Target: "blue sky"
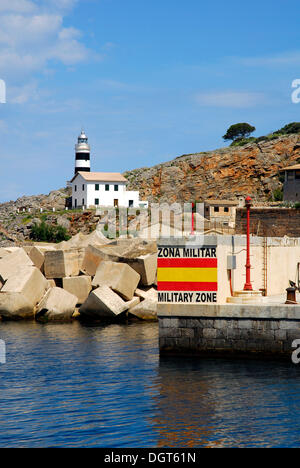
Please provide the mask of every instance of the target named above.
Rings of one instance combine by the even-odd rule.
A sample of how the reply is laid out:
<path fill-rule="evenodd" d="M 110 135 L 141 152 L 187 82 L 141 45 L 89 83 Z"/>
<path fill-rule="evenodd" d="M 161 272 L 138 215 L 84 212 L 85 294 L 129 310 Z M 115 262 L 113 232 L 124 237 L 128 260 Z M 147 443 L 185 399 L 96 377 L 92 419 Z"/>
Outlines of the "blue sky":
<path fill-rule="evenodd" d="M 8 102 L 0 104 L 1 160 L 0 185 L 0 201 L 6 201 L 22 195 L 45 193 L 64 186 L 66 181 L 72 177 L 74 164 L 74 144 L 82 126 L 88 134 L 92 150 L 92 171 L 119 171 L 157 164 L 182 154 L 209 150 L 224 146 L 222 136 L 231 124 L 244 121 L 255 125 L 257 137 L 273 131 L 292 121 L 299 121 L 300 104 L 292 104 L 292 81 L 300 77 L 299 2 L 292 0 L 254 0 L 250 3 L 232 0 L 211 2 L 195 0 L 0 0 L 0 78 L 6 81 Z"/>

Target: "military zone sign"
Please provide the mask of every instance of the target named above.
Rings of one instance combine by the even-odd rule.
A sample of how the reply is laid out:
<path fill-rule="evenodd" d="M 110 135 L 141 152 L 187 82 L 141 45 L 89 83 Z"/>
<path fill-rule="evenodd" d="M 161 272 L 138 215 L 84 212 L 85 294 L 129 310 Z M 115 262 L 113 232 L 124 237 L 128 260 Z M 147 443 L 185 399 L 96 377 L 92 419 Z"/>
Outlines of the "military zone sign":
<path fill-rule="evenodd" d="M 157 275 L 158 299 L 159 303 L 217 303 L 218 278 L 217 271 L 218 266 L 217 259 L 217 246 L 193 246 L 168 246 L 158 245 L 158 271 Z"/>

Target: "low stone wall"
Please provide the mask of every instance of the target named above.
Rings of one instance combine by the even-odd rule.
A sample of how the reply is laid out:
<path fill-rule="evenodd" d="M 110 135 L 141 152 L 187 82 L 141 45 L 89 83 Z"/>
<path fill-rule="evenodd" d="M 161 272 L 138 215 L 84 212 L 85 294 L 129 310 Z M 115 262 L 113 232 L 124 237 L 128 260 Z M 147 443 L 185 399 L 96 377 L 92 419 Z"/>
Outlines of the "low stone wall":
<path fill-rule="evenodd" d="M 300 237 L 300 209 L 278 208 L 251 208 L 251 219 L 250 228 L 251 234 L 267 237 L 282 237 L 286 236 L 293 237 Z M 247 214 L 246 209 L 238 208 L 236 211 L 236 234 L 241 235 L 246 234 L 247 230 Z"/>
<path fill-rule="evenodd" d="M 159 305 L 159 330 L 160 352 L 164 354 L 184 354 L 220 356 L 279 357 L 290 359 L 293 351 L 292 344 L 295 339 L 300 339 L 300 306 L 287 306 L 283 305 L 269 306 L 263 305 L 259 306 L 247 305 L 226 305 L 204 306 L 205 310 L 200 306 L 193 307 L 189 306 L 180 308 L 173 303 L 171 315 L 171 309 L 163 305 Z"/>

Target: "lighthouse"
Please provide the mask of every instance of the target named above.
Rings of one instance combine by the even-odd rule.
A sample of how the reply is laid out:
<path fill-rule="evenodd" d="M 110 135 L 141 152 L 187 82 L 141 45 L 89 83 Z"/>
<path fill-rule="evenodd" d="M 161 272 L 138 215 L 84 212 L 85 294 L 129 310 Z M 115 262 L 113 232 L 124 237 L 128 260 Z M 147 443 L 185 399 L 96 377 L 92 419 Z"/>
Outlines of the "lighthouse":
<path fill-rule="evenodd" d="M 90 172 L 90 147 L 88 143 L 88 139 L 84 131 L 82 129 L 81 133 L 78 138 L 78 142 L 75 146 L 75 176 L 79 171 L 82 172 Z"/>

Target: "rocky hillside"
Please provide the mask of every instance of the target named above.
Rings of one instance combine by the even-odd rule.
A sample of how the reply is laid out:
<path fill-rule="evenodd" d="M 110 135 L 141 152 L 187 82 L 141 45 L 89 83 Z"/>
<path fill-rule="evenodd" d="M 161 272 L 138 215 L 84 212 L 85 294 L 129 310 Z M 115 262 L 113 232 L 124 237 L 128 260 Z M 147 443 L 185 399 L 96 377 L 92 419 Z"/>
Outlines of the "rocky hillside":
<path fill-rule="evenodd" d="M 69 196 L 69 189 L 61 189 L 59 190 L 53 191 L 46 195 L 25 196 L 21 197 L 15 201 L 11 201 L 6 203 L 0 204 L 0 247 L 4 241 L 4 245 L 7 245 L 7 241 L 13 242 L 18 241 L 22 241 L 28 237 L 30 233 L 32 224 L 35 220 L 36 213 L 40 213 L 41 207 L 45 211 L 52 212 L 53 208 L 58 212 L 65 209 L 66 198 Z"/>
<path fill-rule="evenodd" d="M 124 174 L 129 181 L 129 190 L 140 190 L 142 199 L 147 199 L 152 202 L 160 201 L 173 202 L 180 202 L 201 201 L 207 198 L 233 199 L 239 196 L 251 195 L 255 201 L 271 201 L 274 190 L 282 187 L 279 177 L 279 169 L 300 162 L 300 135 L 283 136 L 272 140 L 249 144 L 242 147 L 228 147 L 213 151 L 180 156 L 174 160 L 149 168 L 143 168 L 129 171 Z"/>

